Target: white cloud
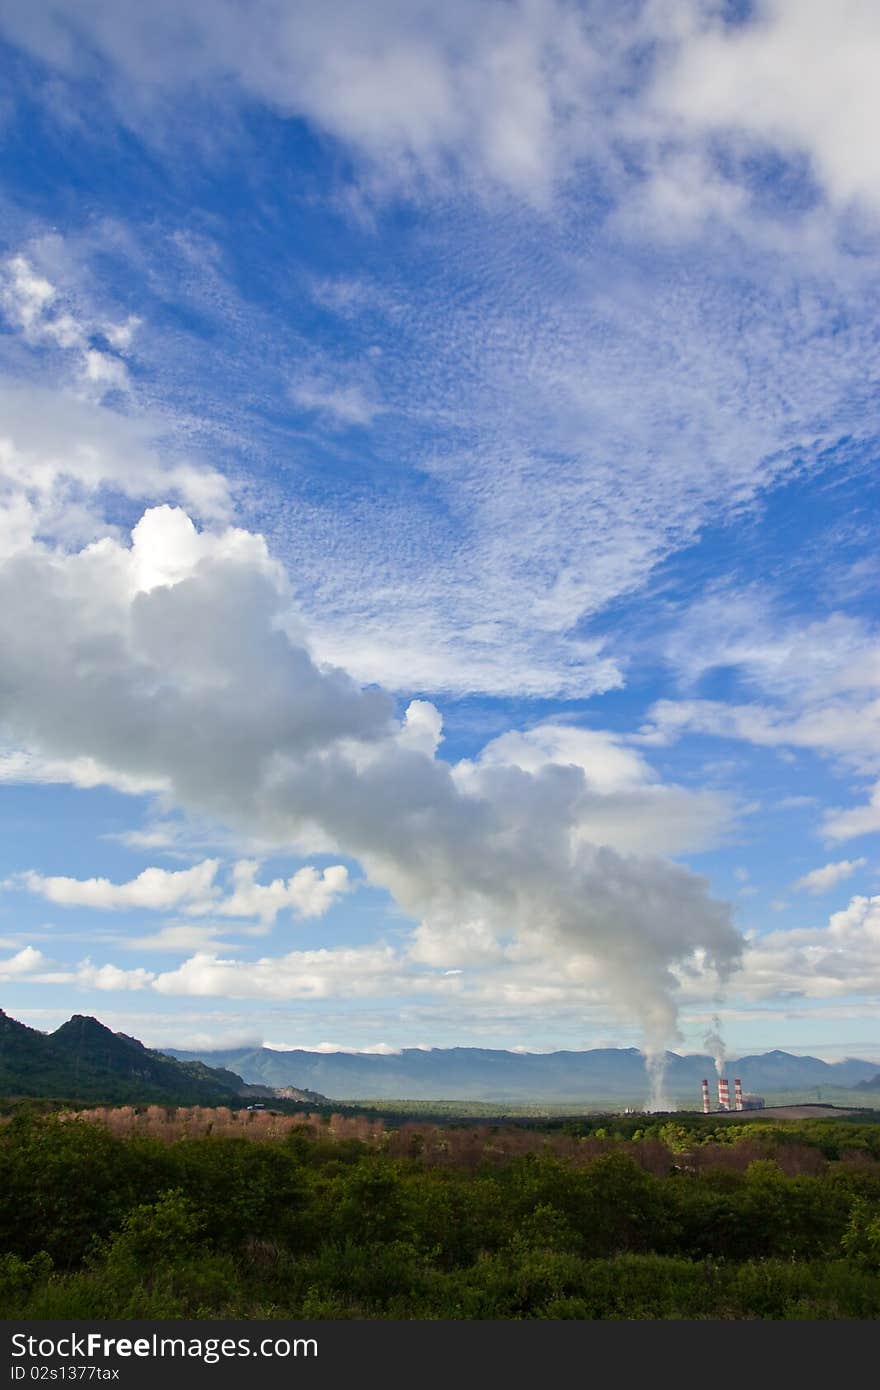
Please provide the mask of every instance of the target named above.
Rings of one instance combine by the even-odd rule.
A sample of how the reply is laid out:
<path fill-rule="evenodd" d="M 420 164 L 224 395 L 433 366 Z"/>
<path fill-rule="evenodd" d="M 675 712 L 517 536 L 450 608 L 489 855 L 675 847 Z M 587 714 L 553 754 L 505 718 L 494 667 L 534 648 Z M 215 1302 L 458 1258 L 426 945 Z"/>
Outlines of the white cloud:
<path fill-rule="evenodd" d="M 641 207 L 658 230 L 687 230 L 696 217 L 717 216 L 743 223 L 749 189 L 748 157 L 770 151 L 806 167 L 831 205 L 877 207 L 880 163 L 865 134 L 879 123 L 875 76 L 880 24 L 871 0 L 759 0 L 748 17 L 735 23 L 714 0 L 666 0 L 626 6 L 604 3 L 584 6 L 560 0 L 486 0 L 476 9 L 466 0 L 452 0 L 440 9 L 424 0 L 379 0 L 367 9 L 355 0 L 241 6 L 230 0 L 191 0 L 184 18 L 172 0 L 153 0 L 148 24 L 135 0 L 46 0 L 37 16 L 24 6 L 6 10 L 1 21 L 4 35 L 62 73 L 102 81 L 121 118 L 147 132 L 173 117 L 173 96 L 193 89 L 229 100 L 257 101 L 283 116 L 304 118 L 358 156 L 362 181 L 374 189 L 445 189 L 455 177 L 483 191 L 500 188 L 541 207 L 584 168 L 603 171 L 612 187 L 622 182 L 625 155 L 642 170 Z M 716 152 L 720 141 L 727 145 L 727 168 L 722 171 Z"/>
<path fill-rule="evenodd" d="M 266 929 L 273 925 L 280 911 L 290 910 L 299 918 L 321 917 L 349 888 L 348 870 L 340 864 L 319 871 L 307 865 L 286 880 L 279 878 L 266 885 L 255 881 L 260 862 L 243 860 L 233 864 L 231 891 L 225 896 L 216 880 L 221 861 L 209 858 L 191 868 L 178 870 L 148 867 L 127 883 L 114 883 L 105 878 L 77 879 L 61 876 L 44 877 L 31 869 L 9 882 L 14 885 L 19 880 L 28 890 L 58 905 L 88 907 L 106 911 L 136 909 L 162 912 L 177 907 L 187 915 L 258 919 Z M 154 944 L 181 940 L 188 929 L 167 926 L 159 937 L 149 938 Z"/>
<path fill-rule="evenodd" d="M 142 968 L 125 970 L 111 964 L 96 966 L 88 959 L 72 967 L 58 967 L 48 960 L 40 951 L 26 946 L 10 959 L 0 962 L 0 981 L 26 979 L 29 984 L 74 985 L 81 988 L 105 991 L 130 990 L 142 990 L 154 981 L 154 974 Z"/>
<path fill-rule="evenodd" d="M 399 1056 L 403 1052 L 403 1047 L 396 1047 L 383 1043 L 378 1043 L 362 1047 L 348 1047 L 343 1045 L 327 1042 L 311 1045 L 298 1044 L 294 1045 L 285 1045 L 268 1041 L 262 1045 L 270 1050 L 283 1051 L 298 1050 L 327 1055 L 341 1053 L 355 1055 L 368 1054 L 390 1056 Z"/>
<path fill-rule="evenodd" d="M 113 832 L 107 837 L 117 840 L 128 848 L 147 851 L 156 850 L 164 851 L 174 854 L 181 852 L 181 845 L 184 841 L 184 828 L 179 821 L 154 821 L 143 828 L 119 832 Z"/>
<path fill-rule="evenodd" d="M 880 997 L 880 897 L 855 896 L 846 909 L 832 914 L 826 926 L 770 932 L 750 943 L 744 955 L 742 971 L 733 978 L 731 987 L 736 994 L 753 1001 L 770 998 L 797 999 L 832 999 L 836 997 Z"/>
<path fill-rule="evenodd" d="M 139 320 L 131 316 L 125 324 L 98 323 L 86 310 L 61 309 L 64 295 L 20 253 L 0 266 L 0 309 L 29 346 L 54 348 L 61 354 L 61 390 L 45 385 L 57 374 L 40 358 L 19 371 L 18 380 L 0 383 L 0 483 L 0 553 L 20 549 L 37 537 L 75 546 L 111 531 L 102 515 L 108 489 L 136 499 L 180 497 L 198 516 L 216 521 L 226 517 L 230 509 L 229 483 L 213 469 L 173 457 L 167 438 L 169 423 L 142 412 L 135 418 L 110 409 L 101 402 L 107 392 L 130 393 L 129 373 L 123 359 L 96 345 L 97 337 L 121 351 L 128 349 Z"/>
<path fill-rule="evenodd" d="M 194 952 L 219 953 L 229 949 L 229 943 L 220 940 L 217 926 L 202 926 L 189 923 L 172 922 L 166 924 L 156 931 L 145 935 L 121 939 L 119 944 L 127 950 L 170 953 L 190 954 Z"/>
<path fill-rule="evenodd" d="M 68 906 L 84 906 L 104 910 L 132 909 L 165 910 L 194 899 L 200 902 L 212 899 L 218 860 L 206 860 L 190 869 L 174 871 L 151 867 L 144 870 L 135 878 L 124 884 L 115 884 L 103 877 L 81 880 L 60 876 L 43 877 L 33 870 L 22 874 L 22 881 L 29 890 L 56 904 Z"/>
<path fill-rule="evenodd" d="M 838 612 L 812 620 L 796 619 L 782 612 L 772 593 L 756 588 L 742 592 L 724 588 L 691 606 L 665 643 L 665 654 L 685 689 L 694 689 L 707 673 L 719 670 L 736 673 L 739 699 L 727 701 L 693 698 L 665 699 L 655 702 L 638 738 L 645 746 L 669 744 L 690 731 L 787 751 L 794 749 L 810 750 L 866 773 L 880 769 L 880 634 L 866 620 Z M 872 825 L 872 808 L 826 812 L 823 829 L 830 840 L 865 832 Z M 807 804 L 809 799 L 789 797 L 778 804 L 790 807 Z"/>
<path fill-rule="evenodd" d="M 876 210 L 880 201 L 880 153 L 865 133 L 880 124 L 880 104 L 875 76 L 880 44 L 880 14 L 871 0 L 840 0 L 832 7 L 819 0 L 758 0 L 752 21 L 736 26 L 722 23 L 717 6 L 688 3 L 676 7 L 686 24 L 684 42 L 672 49 L 670 61 L 652 96 L 661 114 L 680 123 L 679 131 L 706 138 L 716 134 L 748 138 L 758 150 L 773 148 L 791 158 L 806 157 L 819 185 L 834 203 L 864 202 Z"/>
<path fill-rule="evenodd" d="M 80 964 L 75 971 L 65 979 L 58 978 L 57 982 L 62 983 L 69 981 L 81 988 L 112 992 L 123 990 L 130 991 L 139 991 L 146 988 L 154 982 L 154 973 L 142 968 L 125 970 L 110 964 L 95 966 L 87 961 Z M 65 972 L 59 972 L 62 977 Z"/>
<path fill-rule="evenodd" d="M 577 256 L 564 238 L 526 218 L 492 230 L 502 271 L 490 276 L 474 245 L 480 227 L 460 218 L 444 229 L 477 289 L 464 305 L 446 280 L 439 301 L 409 287 L 413 303 L 393 330 L 399 346 L 383 375 L 383 390 L 412 448 L 421 475 L 390 496 L 298 501 L 285 518 L 265 516 L 303 577 L 299 591 L 317 655 L 348 668 L 358 679 L 396 688 L 580 698 L 621 687 L 626 675 L 625 655 L 591 626 L 604 609 L 645 589 L 656 566 L 698 537 L 705 524 L 726 524 L 786 477 L 848 436 L 861 443 L 874 433 L 874 417 L 864 382 L 879 362 L 870 326 L 877 286 L 862 277 L 859 288 L 781 257 L 704 241 L 685 275 L 680 258 L 644 245 L 622 266 L 620 247 L 597 227 L 589 259 Z M 823 653 L 826 638 L 854 676 L 866 627 L 842 618 L 814 629 L 787 662 L 780 644 L 765 656 L 782 678 L 800 654 L 833 686 L 834 657 Z M 378 420 L 376 447 L 400 452 L 397 438 L 385 440 Z M 422 425 L 435 433 L 427 458 Z M 746 296 L 732 287 L 741 278 L 750 288 Z"/>
<path fill-rule="evenodd" d="M 411 700 L 405 711 L 402 725 L 398 737 L 398 741 L 401 747 L 407 748 L 433 758 L 443 740 L 443 722 L 441 713 L 429 700 Z"/>
<path fill-rule="evenodd" d="M 291 388 L 291 397 L 303 410 L 316 412 L 327 417 L 334 423 L 343 426 L 368 426 L 384 408 L 371 397 L 365 386 L 357 382 L 348 383 L 314 377 L 305 377 Z"/>
<path fill-rule="evenodd" d="M 175 970 L 162 973 L 156 977 L 153 986 L 161 995 L 218 996 L 233 998 L 302 999 L 334 997 L 364 997 L 392 993 L 404 983 L 404 976 L 390 948 L 379 946 L 294 952 L 279 958 L 262 958 L 254 962 L 220 957 L 202 952 L 197 953 Z"/>
<path fill-rule="evenodd" d="M 440 10 L 422 0 L 407 5 L 379 4 L 367 11 L 354 0 L 330 0 L 320 8 L 308 3 L 243 7 L 226 2 L 189 5 L 184 23 L 175 5 L 157 0 L 147 27 L 136 4 L 92 4 L 86 12 L 64 0 L 55 0 L 36 23 L 23 12 L 2 17 L 5 34 L 57 66 L 72 71 L 91 68 L 88 51 L 103 53 L 113 66 L 119 112 L 128 120 L 147 121 L 158 96 L 186 83 L 235 85 L 247 99 L 256 99 L 283 114 L 306 117 L 325 132 L 350 144 L 382 180 L 444 182 L 451 166 L 476 181 L 488 181 L 540 202 L 564 168 L 568 144 L 574 139 L 581 143 L 596 59 L 579 10 L 558 0 L 517 0 L 508 5 L 489 0 L 477 10 L 457 0 Z"/>
<path fill-rule="evenodd" d="M 68 311 L 54 309 L 58 296 L 56 287 L 37 272 L 25 256 L 18 254 L 6 261 L 0 281 L 0 305 L 9 321 L 23 333 L 27 341 L 34 344 L 49 340 L 62 348 L 82 348 L 86 340 L 85 332 Z"/>
<path fill-rule="evenodd" d="M 121 358 L 99 349 L 91 341 L 98 330 L 110 346 L 122 351 L 129 348 L 137 321 L 132 317 L 123 325 L 104 324 L 99 331 L 96 325 L 76 315 L 70 307 L 66 307 L 56 285 L 39 273 L 27 257 L 20 253 L 8 259 L 0 271 L 0 306 L 8 321 L 21 332 L 28 343 L 33 346 L 49 344 L 64 351 L 73 351 L 77 357 L 81 382 L 95 388 L 98 399 L 108 390 L 129 390 L 128 370 Z"/>
<path fill-rule="evenodd" d="M 707 673 L 719 667 L 736 667 L 742 678 L 756 690 L 799 707 L 818 705 L 844 695 L 870 696 L 880 690 L 880 634 L 866 621 L 839 611 L 820 618 L 793 617 L 781 611 L 771 592 L 762 589 L 732 590 L 727 586 L 692 605 L 667 641 L 664 654 L 681 680 L 692 687 Z"/>
<path fill-rule="evenodd" d="M 28 975 L 42 968 L 46 962 L 45 958 L 41 952 L 33 947 L 27 946 L 20 950 L 10 958 L 0 961 L 0 979 L 10 979 L 24 975 Z"/>
<path fill-rule="evenodd" d="M 126 321 L 122 323 L 113 323 L 105 322 L 101 327 L 102 334 L 117 352 L 124 353 L 130 349 L 142 321 L 137 315 L 129 315 Z"/>
<path fill-rule="evenodd" d="M 314 918 L 323 916 L 350 887 L 347 868 L 341 865 L 330 866 L 321 871 L 307 865 L 285 880 L 279 877 L 268 884 L 256 883 L 256 874 L 260 866 L 256 861 L 241 861 L 233 866 L 232 890 L 228 897 L 189 906 L 184 910 L 195 913 L 209 912 L 220 917 L 257 918 L 266 926 L 273 924 L 279 913 L 289 909 L 299 918 Z"/>
<path fill-rule="evenodd" d="M 847 809 L 833 809 L 826 812 L 823 822 L 823 832 L 828 839 L 841 841 L 865 834 L 880 832 L 880 781 L 873 788 L 868 804 Z"/>
<path fill-rule="evenodd" d="M 106 489 L 136 499 L 180 497 L 200 517 L 219 521 L 229 513 L 229 484 L 216 472 L 187 462 L 165 463 L 155 445 L 162 430 L 146 416 L 135 420 L 94 402 L 80 400 L 41 386 L 0 385 L 0 489 L 4 500 L 0 524 L 0 551 L 6 553 L 27 548 L 34 536 L 76 546 L 112 531 L 102 516 L 102 494 Z"/>
<path fill-rule="evenodd" d="M 869 257 L 808 253 L 786 219 L 777 246 L 752 244 L 753 209 L 721 245 L 708 233 L 684 267 L 672 248 L 656 248 L 655 219 L 642 223 L 636 255 L 622 259 L 619 234 L 603 225 L 605 198 L 628 201 L 653 157 L 625 123 L 628 171 L 597 156 L 592 144 L 617 128 L 619 107 L 642 109 L 658 30 L 663 52 L 700 41 L 701 25 L 604 5 L 591 16 L 567 5 L 482 6 L 479 24 L 466 4 L 435 10 L 380 5 L 369 25 L 348 5 L 286 24 L 274 6 L 249 13 L 221 2 L 208 11 L 189 8 L 184 36 L 172 7 L 159 5 L 148 31 L 127 7 L 92 7 L 85 18 L 56 3 L 39 31 L 9 19 L 21 41 L 77 72 L 95 49 L 108 55 L 133 109 L 140 89 L 168 90 L 199 71 L 207 89 L 222 72 L 224 102 L 237 84 L 284 112 L 302 109 L 324 128 L 300 46 L 324 75 L 322 93 L 339 89 L 342 69 L 360 75 L 345 100 L 380 92 L 371 116 L 342 135 L 362 149 L 369 129 L 386 179 L 409 188 L 424 165 L 477 169 L 481 200 L 495 186 L 464 104 L 451 127 L 429 123 L 409 147 L 408 120 L 421 129 L 417 105 L 382 92 L 388 55 L 426 54 L 442 74 L 441 90 L 457 92 L 460 73 L 483 64 L 508 76 L 480 89 L 482 103 L 531 100 L 504 55 L 522 49 L 540 90 L 558 81 L 568 92 L 543 130 L 537 189 L 556 179 L 561 205 L 550 219 L 504 205 L 504 217 L 487 221 L 468 181 L 465 196 L 436 204 L 440 241 L 455 248 L 453 275 L 435 267 L 422 285 L 386 270 L 398 337 L 383 363 L 381 392 L 347 363 L 313 362 L 313 352 L 284 324 L 263 319 L 222 280 L 216 261 L 198 310 L 210 300 L 228 361 L 204 415 L 228 418 L 227 383 L 249 371 L 271 400 L 265 355 L 246 356 L 272 332 L 282 366 L 271 411 L 288 388 L 292 362 L 305 362 L 304 388 L 323 412 L 303 428 L 321 434 L 330 409 L 405 437 L 379 440 L 377 455 L 410 458 L 416 479 L 401 469 L 403 497 L 266 499 L 264 523 L 288 546 L 317 655 L 385 688 L 580 697 L 621 686 L 625 663 L 586 626 L 610 602 L 639 591 L 658 562 L 693 541 L 706 521 L 722 523 L 782 477 L 846 436 L 860 441 L 875 429 L 869 387 L 876 368 L 876 281 Z M 677 116 L 667 116 L 676 129 L 662 170 L 683 204 L 722 180 L 698 137 L 695 151 Z M 176 378 L 197 355 L 190 339 L 166 372 Z M 341 282 L 338 303 L 364 302 L 360 282 Z M 165 237 L 150 259 L 150 274 L 162 280 Z M 426 458 L 422 425 L 437 435 Z M 595 53 L 582 68 L 571 55 Z M 584 170 L 575 151 L 591 150 Z M 625 66 L 634 45 L 638 69 Z M 131 259 L 143 274 L 143 249 Z"/>
<path fill-rule="evenodd" d="M 649 710 L 649 722 L 643 727 L 640 737 L 646 745 L 663 745 L 688 731 L 706 733 L 729 739 L 739 739 L 759 746 L 808 749 L 838 757 L 859 769 L 870 770 L 880 765 L 880 700 L 835 700 L 800 711 L 758 704 L 736 704 L 707 700 L 659 700 Z"/>
<path fill-rule="evenodd" d="M 84 364 L 85 376 L 88 381 L 108 390 L 128 391 L 130 383 L 127 369 L 124 363 L 119 359 L 96 349 L 91 348 L 86 351 Z"/>
<path fill-rule="evenodd" d="M 168 790 L 167 779 L 150 775 L 129 777 L 101 764 L 91 757 L 46 758 L 25 750 L 8 750 L 0 750 L 0 783 L 28 784 L 66 784 L 86 789 L 104 785 L 111 785 L 128 794 L 139 795 Z"/>
<path fill-rule="evenodd" d="M 865 866 L 867 861 L 864 857 L 854 860 L 845 860 L 828 863 L 809 872 L 797 880 L 793 887 L 807 891 L 814 895 L 826 892 L 851 876 L 859 869 Z"/>

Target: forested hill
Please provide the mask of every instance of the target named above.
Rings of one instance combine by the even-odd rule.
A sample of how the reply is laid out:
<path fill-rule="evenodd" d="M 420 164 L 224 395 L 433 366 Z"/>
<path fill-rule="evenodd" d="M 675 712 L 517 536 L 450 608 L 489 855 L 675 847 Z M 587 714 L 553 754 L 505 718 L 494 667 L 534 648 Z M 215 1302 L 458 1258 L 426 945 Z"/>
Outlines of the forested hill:
<path fill-rule="evenodd" d="M 240 1076 L 228 1070 L 209 1067 L 199 1060 L 181 1061 L 148 1049 L 135 1039 L 110 1030 L 94 1018 L 75 1015 L 52 1034 L 45 1034 L 12 1019 L 0 1009 L 0 1095 L 178 1104 L 217 1104 L 248 1090 Z"/>
<path fill-rule="evenodd" d="M 212 1052 L 171 1052 L 177 1059 L 199 1058 L 213 1066 L 229 1066 L 249 1081 L 275 1087 L 290 1085 L 312 1088 L 334 1099 L 366 1099 L 483 1100 L 492 1102 L 525 1103 L 536 1100 L 560 1102 L 643 1101 L 646 1083 L 643 1055 L 636 1049 L 598 1049 L 537 1054 L 464 1047 L 445 1049 L 404 1049 L 398 1054 L 316 1053 L 302 1050 L 280 1051 L 264 1048 L 243 1048 Z M 877 1063 L 853 1059 L 831 1064 L 818 1059 L 774 1051 L 732 1060 L 724 1066 L 728 1078 L 740 1077 L 747 1092 L 769 1093 L 829 1086 L 851 1087 L 876 1076 Z M 714 1086 L 715 1066 L 710 1056 L 667 1054 L 666 1086 L 671 1099 L 699 1101 L 701 1079 L 707 1077 Z"/>

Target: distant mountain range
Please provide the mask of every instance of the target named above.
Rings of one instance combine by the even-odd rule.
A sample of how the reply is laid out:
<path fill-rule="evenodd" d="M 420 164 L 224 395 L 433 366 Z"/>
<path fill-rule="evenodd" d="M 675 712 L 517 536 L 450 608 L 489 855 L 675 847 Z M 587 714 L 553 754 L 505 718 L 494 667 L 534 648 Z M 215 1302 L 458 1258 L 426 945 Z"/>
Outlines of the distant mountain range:
<path fill-rule="evenodd" d="M 165 1054 L 146 1049 L 138 1040 L 112 1031 L 92 1017 L 76 1015 L 51 1034 L 45 1034 L 16 1021 L 0 1010 L 0 1095 L 108 1102 L 149 1102 L 171 1104 L 219 1104 L 247 1094 L 266 1094 L 265 1086 L 249 1087 L 241 1076 L 223 1068 L 213 1068 L 198 1060 L 179 1061 Z"/>
<path fill-rule="evenodd" d="M 214 1067 L 231 1067 L 247 1081 L 272 1087 L 294 1086 L 314 1089 L 336 1100 L 386 1099 L 471 1100 L 505 1103 L 551 1102 L 568 1103 L 638 1102 L 644 1099 L 647 1084 L 643 1056 L 637 1049 L 598 1049 L 537 1054 L 463 1047 L 446 1049 L 403 1049 L 399 1055 L 307 1052 L 249 1048 L 195 1052 L 171 1051 L 169 1055 L 181 1060 L 200 1060 Z M 746 1092 L 771 1094 L 828 1087 L 852 1088 L 878 1076 L 878 1063 L 853 1058 L 830 1064 L 816 1058 L 795 1056 L 778 1050 L 728 1061 L 723 1069 L 730 1081 L 739 1076 Z M 699 1106 L 701 1079 L 709 1078 L 714 1091 L 715 1066 L 711 1056 L 667 1054 L 666 1088 L 671 1099 Z"/>
<path fill-rule="evenodd" d="M 398 1055 L 311 1052 L 248 1048 L 195 1052 L 149 1050 L 135 1038 L 113 1032 L 94 1018 L 77 1015 L 48 1035 L 13 1020 L 0 1009 L 0 1096 L 28 1096 L 89 1101 L 180 1104 L 219 1104 L 285 1092 L 289 1097 L 317 1104 L 327 1100 L 366 1100 L 484 1101 L 490 1103 L 641 1104 L 647 1087 L 643 1056 L 638 1049 L 597 1049 L 536 1054 L 477 1048 L 404 1049 Z M 868 1101 L 880 1088 L 878 1064 L 854 1058 L 831 1064 L 778 1051 L 732 1059 L 723 1068 L 729 1080 L 740 1077 L 745 1091 L 769 1095 L 832 1088 L 863 1089 Z M 700 1081 L 707 1076 L 714 1090 L 715 1065 L 711 1057 L 667 1053 L 666 1088 L 671 1101 L 699 1107 Z"/>

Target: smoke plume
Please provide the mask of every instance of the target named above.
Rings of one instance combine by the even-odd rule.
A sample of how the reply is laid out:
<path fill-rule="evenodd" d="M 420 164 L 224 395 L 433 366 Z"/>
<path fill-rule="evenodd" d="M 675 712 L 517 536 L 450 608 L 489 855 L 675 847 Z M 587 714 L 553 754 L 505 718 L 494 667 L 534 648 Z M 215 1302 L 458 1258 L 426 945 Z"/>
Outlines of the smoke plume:
<path fill-rule="evenodd" d="M 579 762 L 554 754 L 552 730 L 531 741 L 529 758 L 498 747 L 473 762 L 453 764 L 438 756 L 441 716 L 428 702 L 414 702 L 401 721 L 389 693 L 358 687 L 341 669 L 318 667 L 293 621 L 288 583 L 259 537 L 240 530 L 200 534 L 183 512 L 163 505 L 146 512 L 127 546 L 109 537 L 68 555 L 35 544 L 0 561 L 0 640 L 4 663 L 0 715 L 17 745 L 62 767 L 82 768 L 124 790 L 156 790 L 189 812 L 203 814 L 284 849 L 308 843 L 355 858 L 419 926 L 409 943 L 410 956 L 450 970 L 469 965 L 469 947 L 494 941 L 502 958 L 539 961 L 590 998 L 607 998 L 622 1017 L 642 1024 L 654 1104 L 662 1098 L 663 1049 L 677 1037 L 676 970 L 698 954 L 723 977 L 737 959 L 742 943 L 725 906 L 709 897 L 705 881 L 677 864 L 602 843 L 603 807 L 608 806 L 609 840 L 622 813 L 663 815 L 663 792 L 637 769 L 608 787 L 597 773 L 603 745 L 594 741 Z"/>
<path fill-rule="evenodd" d="M 720 1032 L 720 1019 L 717 1015 L 713 1017 L 711 1030 L 706 1034 L 703 1040 L 703 1045 L 713 1058 L 716 1070 L 717 1077 L 722 1077 L 726 1052 L 725 1044 Z"/>

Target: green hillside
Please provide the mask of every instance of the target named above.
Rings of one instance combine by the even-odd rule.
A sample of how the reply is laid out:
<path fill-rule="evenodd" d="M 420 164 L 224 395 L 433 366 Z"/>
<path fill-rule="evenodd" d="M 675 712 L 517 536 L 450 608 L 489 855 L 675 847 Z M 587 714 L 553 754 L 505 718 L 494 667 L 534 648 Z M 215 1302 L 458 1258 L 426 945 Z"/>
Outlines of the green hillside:
<path fill-rule="evenodd" d="M 239 1075 L 195 1061 L 180 1062 L 148 1049 L 135 1039 L 112 1031 L 93 1018 L 75 1015 L 52 1034 L 44 1034 L 15 1020 L 0 1010 L 0 1095 L 110 1102 L 149 1102 L 175 1104 L 220 1104 L 249 1091 Z"/>

